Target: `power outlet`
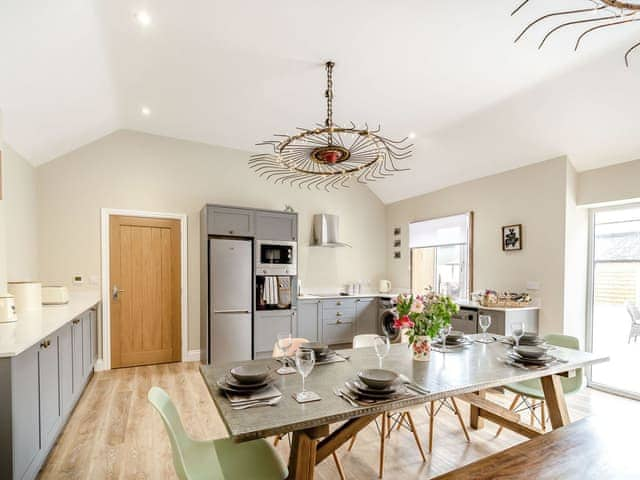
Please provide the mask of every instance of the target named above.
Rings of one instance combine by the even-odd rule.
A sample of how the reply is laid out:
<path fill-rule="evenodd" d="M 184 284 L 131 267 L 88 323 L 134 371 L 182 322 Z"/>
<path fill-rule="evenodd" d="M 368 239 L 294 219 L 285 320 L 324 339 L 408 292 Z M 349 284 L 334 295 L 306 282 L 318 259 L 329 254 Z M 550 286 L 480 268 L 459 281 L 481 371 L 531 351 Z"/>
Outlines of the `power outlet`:
<path fill-rule="evenodd" d="M 536 291 L 540 290 L 540 282 L 536 281 L 527 281 L 527 287 L 526 285 L 527 290 Z"/>
<path fill-rule="evenodd" d="M 83 275 L 79 274 L 75 274 L 72 278 L 72 283 L 75 285 L 81 285 L 84 283 L 84 279 Z"/>

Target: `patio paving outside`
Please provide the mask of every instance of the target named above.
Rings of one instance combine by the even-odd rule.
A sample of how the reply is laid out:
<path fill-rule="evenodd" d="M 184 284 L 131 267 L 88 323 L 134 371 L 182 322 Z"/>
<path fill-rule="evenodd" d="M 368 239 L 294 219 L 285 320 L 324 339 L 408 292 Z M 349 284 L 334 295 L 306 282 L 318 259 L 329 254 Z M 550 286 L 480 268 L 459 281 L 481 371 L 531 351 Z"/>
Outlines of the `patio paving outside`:
<path fill-rule="evenodd" d="M 596 303 L 594 307 L 593 324 L 593 352 L 601 354 L 608 354 L 612 361 L 594 366 L 592 373 L 592 382 L 640 395 L 640 336 L 636 342 L 627 343 L 631 324 L 630 317 L 623 304 Z"/>

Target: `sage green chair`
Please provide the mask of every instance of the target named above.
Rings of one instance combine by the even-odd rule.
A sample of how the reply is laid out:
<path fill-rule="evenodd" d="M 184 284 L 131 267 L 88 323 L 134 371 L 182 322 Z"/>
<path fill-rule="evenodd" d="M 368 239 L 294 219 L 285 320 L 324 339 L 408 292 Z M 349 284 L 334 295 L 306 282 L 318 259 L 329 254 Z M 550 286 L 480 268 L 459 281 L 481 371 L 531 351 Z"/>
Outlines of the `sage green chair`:
<path fill-rule="evenodd" d="M 516 394 L 516 395 L 509 408 L 513 411 L 519 412 L 527 410 L 531 413 L 531 425 L 537 420 L 543 430 L 546 430 L 545 403 L 545 399 L 541 383 L 539 379 L 533 379 L 504 386 L 506 389 Z M 585 385 L 585 378 L 583 369 L 578 369 L 575 376 L 571 378 L 561 378 L 562 388 L 565 396 L 576 393 L 583 389 Z M 545 335 L 546 342 L 550 345 L 572 349 L 576 350 L 580 350 L 579 340 L 575 337 L 571 336 L 556 334 Z M 502 432 L 502 427 L 497 430 L 496 437 Z M 535 413 L 539 408 L 540 416 Z"/>
<path fill-rule="evenodd" d="M 235 443 L 230 439 L 223 439 L 208 441 L 195 441 L 190 438 L 185 431 L 175 406 L 165 391 L 157 387 L 152 387 L 148 393 L 148 399 L 159 413 L 165 425 L 170 440 L 173 456 L 173 462 L 178 477 L 182 480 L 245 480 L 249 479 L 282 480 L 286 478 L 288 474 L 287 468 L 281 458 L 269 443 L 262 439 L 241 443 Z"/>

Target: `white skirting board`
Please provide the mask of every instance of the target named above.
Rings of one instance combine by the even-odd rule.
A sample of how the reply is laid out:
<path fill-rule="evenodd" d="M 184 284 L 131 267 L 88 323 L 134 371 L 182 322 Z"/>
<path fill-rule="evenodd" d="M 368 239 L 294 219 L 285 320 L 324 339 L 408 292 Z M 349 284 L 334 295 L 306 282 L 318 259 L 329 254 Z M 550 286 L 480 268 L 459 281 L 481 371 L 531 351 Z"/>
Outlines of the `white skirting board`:
<path fill-rule="evenodd" d="M 197 350 L 191 350 L 187 351 L 186 355 L 183 355 L 183 362 L 200 362 L 200 349 Z M 102 371 L 106 370 L 105 363 L 102 359 L 97 359 L 94 369 L 96 371 Z"/>

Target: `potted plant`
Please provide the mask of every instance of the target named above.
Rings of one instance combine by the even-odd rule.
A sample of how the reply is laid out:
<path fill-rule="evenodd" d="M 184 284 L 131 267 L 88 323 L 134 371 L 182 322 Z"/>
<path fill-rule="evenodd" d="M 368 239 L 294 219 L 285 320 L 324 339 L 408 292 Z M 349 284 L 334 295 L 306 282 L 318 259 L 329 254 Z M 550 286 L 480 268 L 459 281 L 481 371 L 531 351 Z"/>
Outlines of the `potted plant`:
<path fill-rule="evenodd" d="M 443 327 L 451 324 L 451 317 L 460 310 L 450 297 L 439 295 L 429 291 L 426 295 L 408 296 L 402 294 L 397 297 L 396 302 L 397 319 L 394 323 L 395 328 L 404 329 L 413 352 L 414 360 L 429 361 L 432 340 L 436 338 Z"/>

